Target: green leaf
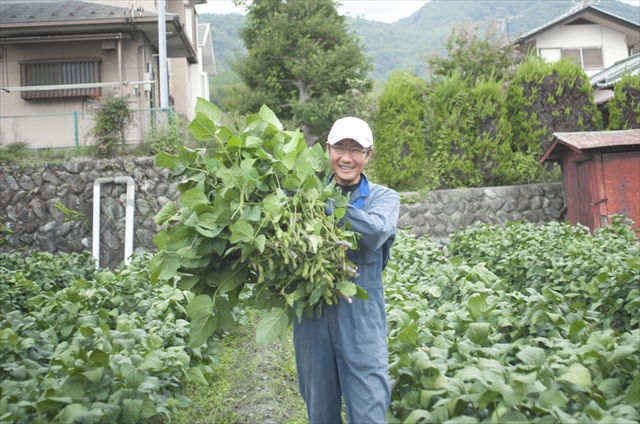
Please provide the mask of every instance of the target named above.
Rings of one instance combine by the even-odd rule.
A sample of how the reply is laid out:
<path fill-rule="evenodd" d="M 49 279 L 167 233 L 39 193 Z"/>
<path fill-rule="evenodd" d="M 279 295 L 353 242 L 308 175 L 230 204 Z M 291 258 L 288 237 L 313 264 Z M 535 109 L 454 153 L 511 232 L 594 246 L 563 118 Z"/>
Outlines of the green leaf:
<path fill-rule="evenodd" d="M 580 333 L 580 331 L 587 327 L 584 321 L 580 320 L 571 323 L 569 333 L 569 337 L 573 337 Z"/>
<path fill-rule="evenodd" d="M 251 147 L 251 148 L 259 146 L 263 143 L 261 139 L 257 137 L 249 135 L 250 136 L 247 136 L 245 143 L 247 147 Z"/>
<path fill-rule="evenodd" d="M 209 200 L 202 190 L 195 188 L 189 190 L 182 194 L 179 201 L 181 207 L 192 209 L 200 205 L 209 205 Z"/>
<path fill-rule="evenodd" d="M 287 311 L 280 308 L 275 308 L 273 311 L 260 314 L 260 320 L 257 326 L 256 335 L 256 341 L 259 346 L 263 346 L 276 340 L 277 339 L 286 340 L 287 329 L 291 323 L 291 318 Z"/>
<path fill-rule="evenodd" d="M 58 416 L 56 416 L 56 422 L 67 424 L 72 424 L 75 420 L 88 411 L 87 407 L 83 405 L 79 404 L 71 404 L 64 407 L 64 408 Z"/>
<path fill-rule="evenodd" d="M 180 261 L 178 257 L 172 256 L 163 251 L 155 255 L 150 263 L 150 268 L 157 279 L 163 280 L 167 280 L 175 276 L 180 265 Z"/>
<path fill-rule="evenodd" d="M 489 323 L 470 323 L 467 329 L 466 333 L 469 339 L 474 343 L 478 344 L 482 344 L 487 338 L 491 327 Z"/>
<path fill-rule="evenodd" d="M 261 253 L 263 253 L 265 248 L 266 242 L 266 237 L 264 234 L 260 234 L 255 237 L 253 244 L 258 250 Z"/>
<path fill-rule="evenodd" d="M 608 356 L 607 362 L 609 365 L 613 365 L 628 358 L 632 358 L 635 352 L 635 351 L 639 349 L 638 347 L 626 346 L 617 346 L 612 353 Z M 637 356 L 636 359 L 637 362 Z"/>
<path fill-rule="evenodd" d="M 263 209 L 267 212 L 273 217 L 277 216 L 281 212 L 283 204 L 276 195 L 272 194 L 268 194 L 264 199 L 262 203 Z"/>
<path fill-rule="evenodd" d="M 486 301 L 482 296 L 478 295 L 474 295 L 468 299 L 467 305 L 467 309 L 471 315 L 475 318 L 481 317 L 488 309 L 488 306 Z"/>
<path fill-rule="evenodd" d="M 158 152 L 155 157 L 155 166 L 162 167 L 174 170 L 181 166 L 181 163 L 177 155 L 171 155 L 164 152 Z"/>
<path fill-rule="evenodd" d="M 236 320 L 234 315 L 231 310 L 231 306 L 228 300 L 220 296 L 216 297 L 216 305 L 215 312 L 218 319 L 218 325 L 227 331 L 235 328 L 236 324 Z"/>
<path fill-rule="evenodd" d="M 175 215 L 177 211 L 176 203 L 172 201 L 165 204 L 161 210 L 155 215 L 154 220 L 156 224 L 160 225 L 164 224 L 167 220 Z"/>
<path fill-rule="evenodd" d="M 101 367 L 100 367 L 84 372 L 80 373 L 84 376 L 90 381 L 95 384 L 99 383 L 101 381 L 104 369 Z"/>
<path fill-rule="evenodd" d="M 566 371 L 558 380 L 563 380 L 578 386 L 582 388 L 587 389 L 591 387 L 592 383 L 591 376 L 589 370 L 579 363 L 575 363 L 571 365 Z"/>
<path fill-rule="evenodd" d="M 412 345 L 416 345 L 418 338 L 418 330 L 416 322 L 412 320 L 409 324 L 398 333 L 398 339 L 404 343 Z"/>
<path fill-rule="evenodd" d="M 190 368 L 189 367 L 188 374 L 189 378 L 189 382 L 197 386 L 208 386 L 209 384 L 203 374 L 201 369 L 199 367 L 195 366 Z"/>
<path fill-rule="evenodd" d="M 529 423 L 530 421 L 527 416 L 518 411 L 511 409 L 506 413 L 499 418 L 500 422 L 509 423 Z"/>
<path fill-rule="evenodd" d="M 532 365 L 538 367 L 542 367 L 546 361 L 546 357 L 545 352 L 543 349 L 531 346 L 527 346 L 522 350 L 515 355 L 525 364 L 528 365 Z"/>
<path fill-rule="evenodd" d="M 610 399 L 615 397 L 621 394 L 623 390 L 620 380 L 614 378 L 610 378 L 601 382 L 597 387 L 603 394 L 605 398 Z"/>
<path fill-rule="evenodd" d="M 120 366 L 120 371 L 123 376 L 128 387 L 132 389 L 137 389 L 144 380 L 145 376 L 145 373 L 129 363 L 124 362 Z"/>
<path fill-rule="evenodd" d="M 253 238 L 254 234 L 254 227 L 246 220 L 242 219 L 228 227 L 230 228 L 232 234 L 230 240 L 231 243 L 241 243 L 239 242 L 248 243 L 252 243 Z"/>
<path fill-rule="evenodd" d="M 283 129 L 282 125 L 278 119 L 274 112 L 265 105 L 262 105 L 259 112 L 259 116 L 260 116 L 265 119 L 268 123 L 273 124 L 277 129 L 281 131 Z"/>
<path fill-rule="evenodd" d="M 403 422 L 403 424 L 416 424 L 419 422 L 436 422 L 432 414 L 426 410 L 420 409 L 413 409 L 407 417 Z"/>
<path fill-rule="evenodd" d="M 190 123 L 187 127 L 196 140 L 202 141 L 207 140 L 211 138 L 215 135 L 216 130 L 216 126 L 214 122 L 207 116 L 203 112 L 198 112 L 195 117 Z"/>
<path fill-rule="evenodd" d="M 217 126 L 220 122 L 221 118 L 221 114 L 219 108 L 214 104 L 207 100 L 203 98 L 198 97 L 196 102 L 195 109 L 195 113 L 201 113 L 205 116 L 212 122 Z"/>
<path fill-rule="evenodd" d="M 191 319 L 190 334 L 190 347 L 197 347 L 207 342 L 208 338 L 213 334 L 217 327 L 217 320 L 214 314 L 214 306 L 211 297 L 208 295 L 200 295 L 196 297 L 187 305 L 186 310 L 188 315 Z"/>
<path fill-rule="evenodd" d="M 539 401 L 541 405 L 545 408 L 559 407 L 561 408 L 569 401 L 561 391 L 554 389 L 551 390 L 546 390 L 541 393 L 539 397 Z"/>
<path fill-rule="evenodd" d="M 137 367 L 141 370 L 146 370 L 158 372 L 162 371 L 164 369 L 164 365 L 162 361 L 155 352 L 150 352 L 145 356 L 143 362 Z"/>
<path fill-rule="evenodd" d="M 248 274 L 248 269 L 245 264 L 241 264 L 233 268 L 229 266 L 223 269 L 221 273 L 217 273 L 207 276 L 207 283 L 212 286 L 214 282 L 213 279 L 216 278 L 215 284 L 219 287 L 219 292 L 224 293 L 231 291 L 246 281 Z"/>
<path fill-rule="evenodd" d="M 123 419 L 124 423 L 139 423 L 142 412 L 144 404 L 143 400 L 139 399 L 123 399 Z"/>
<path fill-rule="evenodd" d="M 64 382 L 60 388 L 60 392 L 66 396 L 70 397 L 75 401 L 82 399 L 87 392 L 86 383 L 77 376 L 69 376 Z"/>
<path fill-rule="evenodd" d="M 337 284 L 336 288 L 344 295 L 348 297 L 354 296 L 357 292 L 357 290 L 356 286 L 353 282 L 347 281 L 342 281 Z"/>
<path fill-rule="evenodd" d="M 640 374 L 636 374 L 630 386 L 628 387 L 626 395 L 623 402 L 629 405 L 636 407 L 640 406 Z"/>

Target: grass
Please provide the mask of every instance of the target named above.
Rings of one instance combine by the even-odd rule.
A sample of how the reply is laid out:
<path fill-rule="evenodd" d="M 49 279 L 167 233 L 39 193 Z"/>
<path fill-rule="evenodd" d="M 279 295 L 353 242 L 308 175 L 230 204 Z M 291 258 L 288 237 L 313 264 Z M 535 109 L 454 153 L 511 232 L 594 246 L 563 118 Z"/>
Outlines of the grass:
<path fill-rule="evenodd" d="M 291 330 L 286 344 L 278 341 L 266 346 L 257 346 L 255 342 L 255 332 L 256 318 L 249 312 L 249 325 L 237 327 L 220 340 L 220 363 L 214 367 L 214 380 L 210 386 L 202 387 L 187 386 L 184 394 L 192 400 L 192 404 L 172 418 L 172 422 L 183 424 L 229 424 L 253 422 L 258 423 L 308 423 L 305 405 L 298 391 L 296 369 Z"/>

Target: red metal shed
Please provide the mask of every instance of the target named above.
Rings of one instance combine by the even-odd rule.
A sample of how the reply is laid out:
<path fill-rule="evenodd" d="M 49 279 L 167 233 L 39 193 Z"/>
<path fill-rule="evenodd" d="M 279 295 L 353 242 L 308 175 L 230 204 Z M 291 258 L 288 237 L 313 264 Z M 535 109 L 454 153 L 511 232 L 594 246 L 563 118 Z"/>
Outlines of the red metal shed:
<path fill-rule="evenodd" d="M 539 162 L 552 161 L 561 163 L 564 194 L 568 217 L 573 226 L 578 223 L 589 227 L 592 232 L 595 228 L 607 225 L 608 217 L 615 214 L 624 215 L 634 221 L 633 229 L 640 229 L 640 129 L 631 130 L 600 132 L 554 133 L 554 140 L 541 157 Z"/>

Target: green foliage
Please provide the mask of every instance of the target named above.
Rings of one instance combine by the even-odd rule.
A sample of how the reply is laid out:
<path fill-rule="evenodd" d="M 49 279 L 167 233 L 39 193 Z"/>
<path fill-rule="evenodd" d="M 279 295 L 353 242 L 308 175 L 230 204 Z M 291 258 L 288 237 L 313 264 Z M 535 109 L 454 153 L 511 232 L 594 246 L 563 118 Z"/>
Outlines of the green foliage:
<path fill-rule="evenodd" d="M 432 124 L 427 135 L 429 158 L 429 167 L 436 174 L 439 188 L 479 187 L 508 184 L 509 180 L 496 172 L 499 164 L 509 160 L 511 153 L 500 132 L 498 126 L 504 106 L 504 96 L 501 83 L 491 79 L 475 84 L 470 84 L 469 80 L 462 79 L 461 75 L 456 72 L 449 77 L 433 84 L 429 104 L 429 113 L 432 117 Z"/>
<path fill-rule="evenodd" d="M 333 121 L 347 112 L 340 110 L 336 111 L 336 97 L 347 93 L 350 89 L 367 87 L 371 89 L 370 83 L 366 83 L 366 74 L 370 66 L 362 53 L 360 44 L 354 34 L 348 32 L 344 17 L 337 13 L 333 0 L 318 0 L 280 1 L 259 0 L 251 2 L 240 2 L 246 6 L 248 13 L 244 26 L 239 33 L 247 49 L 247 56 L 237 58 L 232 63 L 232 67 L 245 85 L 229 90 L 225 106 L 227 110 L 247 114 L 265 104 L 285 120 L 293 120 L 294 124 L 301 127 L 310 146 L 319 137 L 327 132 Z M 364 80 L 365 84 L 353 83 Z"/>
<path fill-rule="evenodd" d="M 133 118 L 133 113 L 129 106 L 130 99 L 123 97 L 116 97 L 111 95 L 103 97 L 101 107 L 94 112 L 94 127 L 90 130 L 89 135 L 95 137 L 98 148 L 96 152 L 97 156 L 109 158 L 116 156 L 119 142 L 124 149 L 124 139 L 126 126 Z"/>
<path fill-rule="evenodd" d="M 608 130 L 618 130 L 635 129 L 640 128 L 640 74 L 633 75 L 627 74 L 614 86 L 614 97 L 609 102 L 609 113 L 610 111 Z"/>
<path fill-rule="evenodd" d="M 439 245 L 399 232 L 385 276 L 388 321 L 392 402 L 387 415 L 387 422 L 563 422 L 636 422 L 639 418 L 640 362 L 638 318 L 640 311 L 638 244 L 629 226 L 616 222 L 592 237 L 584 228 L 554 223 L 538 227 L 517 222 L 502 228 L 483 225 L 454 233 L 450 250 L 445 253 Z"/>
<path fill-rule="evenodd" d="M 181 177 L 179 207 L 173 202 L 167 203 L 154 219 L 163 229 L 153 238 L 159 250 L 152 263 L 154 278 L 169 278 L 179 271 L 186 274 L 180 279 L 180 286 L 198 296 L 187 307 L 191 323 L 191 342 L 197 345 L 204 343 L 217 328 L 229 329 L 235 326 L 235 316 L 229 311 L 241 301 L 241 294 L 246 287 L 249 305 L 263 313 L 256 338 L 263 344 L 284 336 L 295 315 L 321 313 L 323 302 L 335 304 L 340 296 L 367 297 L 366 293 L 348 279 L 356 273 L 346 255 L 349 248 L 356 248 L 357 240 L 348 223 L 341 227 L 339 220 L 346 214 L 347 200 L 335 184 L 326 185 L 329 168 L 327 156 L 319 145 L 308 149 L 300 132 L 285 131 L 273 112 L 264 106 L 259 114 L 247 116 L 246 129 L 236 136 L 227 127 L 218 127 L 221 117 L 218 107 L 198 98 L 195 118 L 188 127 L 197 140 L 214 140 L 219 150 L 213 157 L 205 157 L 203 150 L 192 150 L 182 147 L 177 156 L 161 153 L 156 156 L 156 165 L 171 169 L 170 178 Z M 334 214 L 325 215 L 325 201 L 336 207 Z"/>
<path fill-rule="evenodd" d="M 501 33 L 497 21 L 492 20 L 481 31 L 481 25 L 477 23 L 464 22 L 454 26 L 445 44 L 447 56 L 443 57 L 436 53 L 429 55 L 426 60 L 430 75 L 432 79 L 449 78 L 455 74 L 472 86 L 488 79 L 507 80 L 511 77 L 517 56 L 512 45 L 507 43 L 505 34 Z"/>
<path fill-rule="evenodd" d="M 211 378 L 210 364 L 216 359 L 216 344 L 187 347 L 189 326 L 183 304 L 191 297 L 171 284 L 151 283 L 148 267 L 150 255 L 134 257 L 130 265 L 117 270 L 95 272 L 94 263 L 88 254 L 56 256 L 38 253 L 24 259 L 18 255 L 3 255 L 0 276 L 2 302 L 0 328 L 0 421 L 19 423 L 42 422 L 150 422 L 188 405 L 189 400 L 179 393 L 182 382 L 207 385 Z"/>
<path fill-rule="evenodd" d="M 219 106 L 223 106 L 226 102 L 227 95 L 228 95 L 230 86 L 240 83 L 240 80 L 236 73 L 227 69 L 219 70 L 216 75 L 209 75 L 209 84 L 210 102 Z"/>
<path fill-rule="evenodd" d="M 504 112 L 500 125 L 500 132 L 503 140 L 509 140 L 512 153 L 510 159 L 499 163 L 496 171 L 512 184 L 526 184 L 539 181 L 544 177 L 545 169 L 536 162 L 552 141 L 554 132 L 594 131 L 601 128 L 602 118 L 593 101 L 593 90 L 583 70 L 571 60 L 565 59 L 552 63 L 534 55 L 529 55 L 519 65 L 507 91 Z M 551 97 L 554 102 L 548 102 Z"/>
<path fill-rule="evenodd" d="M 23 142 L 16 142 L 14 143 L 10 143 L 0 148 L 0 164 L 5 165 L 16 163 L 21 161 L 24 157 L 28 155 L 28 144 Z"/>
<path fill-rule="evenodd" d="M 174 112 L 170 113 L 170 119 L 168 127 L 155 131 L 155 133 L 150 134 L 149 151 L 151 155 L 161 152 L 172 154 L 177 153 L 179 146 L 188 144 L 193 139 L 190 139 L 188 131 L 186 129 L 187 125 L 184 118 L 180 115 Z"/>
<path fill-rule="evenodd" d="M 65 222 L 80 220 L 83 221 L 85 227 L 88 232 L 90 230 L 85 214 L 77 211 L 69 209 L 60 202 L 56 202 L 56 203 L 52 205 L 62 212 L 65 216 Z"/>
<path fill-rule="evenodd" d="M 426 95 L 426 83 L 412 72 L 397 71 L 389 78 L 379 99 L 375 123 L 375 158 L 374 167 L 377 178 L 384 184 L 392 188 L 400 190 L 413 190 L 421 188 L 424 181 L 423 175 L 425 171 L 425 149 L 422 122 L 424 118 Z"/>

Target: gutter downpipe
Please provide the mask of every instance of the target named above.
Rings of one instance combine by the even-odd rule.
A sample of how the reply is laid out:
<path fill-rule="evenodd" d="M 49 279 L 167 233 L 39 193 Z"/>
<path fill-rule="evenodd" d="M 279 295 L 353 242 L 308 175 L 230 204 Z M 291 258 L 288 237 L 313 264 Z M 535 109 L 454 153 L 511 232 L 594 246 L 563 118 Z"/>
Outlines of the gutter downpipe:
<path fill-rule="evenodd" d="M 92 247 L 92 256 L 96 259 L 97 267 L 100 267 L 99 255 L 100 251 L 100 214 L 101 206 L 100 202 L 101 190 L 101 184 L 106 183 L 127 184 L 126 197 L 125 232 L 124 263 L 127 266 L 131 260 L 129 259 L 133 252 L 134 225 L 135 191 L 135 186 L 133 178 L 129 176 L 121 176 L 119 177 L 107 177 L 99 178 L 94 181 L 93 204 L 93 224 Z"/>

